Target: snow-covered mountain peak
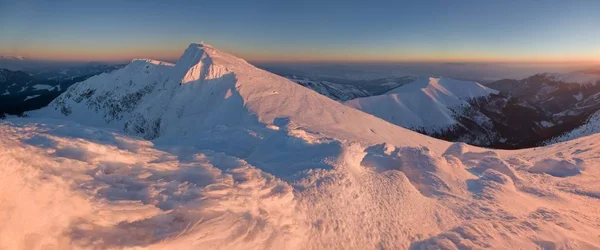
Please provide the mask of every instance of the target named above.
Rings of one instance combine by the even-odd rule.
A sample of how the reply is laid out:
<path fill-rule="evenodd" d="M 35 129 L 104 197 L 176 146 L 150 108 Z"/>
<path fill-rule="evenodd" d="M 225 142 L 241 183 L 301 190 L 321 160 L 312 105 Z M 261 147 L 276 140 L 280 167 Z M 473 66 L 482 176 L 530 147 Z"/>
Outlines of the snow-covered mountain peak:
<path fill-rule="evenodd" d="M 217 53 L 215 49 L 209 46 L 203 44 L 191 43 L 188 47 L 184 52 L 179 59 L 176 64 L 178 68 L 189 68 L 197 64 L 203 60 L 210 60 L 210 54 L 215 54 Z"/>
<path fill-rule="evenodd" d="M 191 43 L 177 62 L 174 74 L 178 77 L 183 76 L 181 79 L 181 84 L 187 84 L 195 82 L 201 82 L 205 80 L 216 79 L 224 76 L 224 75 L 232 73 L 233 70 L 242 71 L 254 70 L 256 68 L 242 59 L 220 50 L 210 45 L 201 43 Z"/>
<path fill-rule="evenodd" d="M 26 58 L 22 56 L 16 56 L 4 55 L 0 55 L 0 60 L 14 60 L 21 61 L 26 60 Z"/>
<path fill-rule="evenodd" d="M 237 136 L 265 138 L 276 131 L 301 128 L 307 135 L 301 137 L 330 137 L 342 140 L 370 142 L 374 143 L 393 142 L 397 145 L 419 145 L 431 139 L 408 130 L 398 127 L 372 116 L 344 105 L 282 77 L 258 68 L 235 56 L 204 44 L 192 44 L 185 51 L 175 66 L 156 64 L 145 61 L 135 61 L 122 69 L 95 77 L 74 85 L 45 108 L 31 113 L 30 116 L 61 118 L 96 126 L 107 126 L 152 139 L 196 135 L 200 136 L 208 131 L 223 133 L 222 137 Z"/>
<path fill-rule="evenodd" d="M 188 47 L 184 52 L 176 64 L 178 67 L 185 68 L 189 68 L 205 60 L 208 62 L 218 64 L 237 67 L 254 67 L 241 58 L 237 57 L 212 46 L 207 44 L 197 43 L 191 43 Z"/>
<path fill-rule="evenodd" d="M 84 248 L 223 249 L 488 249 L 533 248 L 600 249 L 598 176 L 598 149 L 593 146 L 600 135 L 548 147 L 514 151 L 491 150 L 437 140 L 405 129 L 337 102 L 279 76 L 257 68 L 234 56 L 205 46 L 192 45 L 176 66 L 136 61 L 122 69 L 75 84 L 45 108 L 22 118 L 12 118 L 0 124 L 0 181 L 3 185 L 0 210 L 4 222 L 0 230 L 0 248 L 14 249 L 67 248 L 71 246 Z M 476 110 L 447 106 L 458 99 L 462 108 L 469 102 L 458 97 L 474 97 L 490 91 L 476 83 L 437 78 L 423 78 L 401 91 L 360 99 L 359 105 L 369 105 L 391 115 L 383 119 L 400 124 L 415 117 L 421 126 L 463 126 L 472 121 L 484 127 L 488 122 Z M 465 110 L 476 114 L 464 116 Z"/>
<path fill-rule="evenodd" d="M 416 91 L 421 91 L 432 95 L 436 95 L 436 93 L 442 93 L 446 95 L 453 95 L 461 99 L 471 99 L 498 93 L 499 92 L 484 86 L 476 82 L 468 81 L 464 81 L 447 78 L 435 77 L 420 77 L 413 82 L 391 90 L 388 94 L 404 93 Z"/>
<path fill-rule="evenodd" d="M 429 77 L 420 77 L 414 81 L 392 90 L 383 95 L 353 99 L 344 104 L 374 115 L 392 123 L 408 128 L 421 130 L 430 133 L 442 132 L 456 126 L 460 126 L 459 118 L 470 106 L 469 101 L 499 93 L 476 82 L 463 81 L 445 78 Z M 479 124 L 489 123 L 489 119 L 477 113 Z"/>

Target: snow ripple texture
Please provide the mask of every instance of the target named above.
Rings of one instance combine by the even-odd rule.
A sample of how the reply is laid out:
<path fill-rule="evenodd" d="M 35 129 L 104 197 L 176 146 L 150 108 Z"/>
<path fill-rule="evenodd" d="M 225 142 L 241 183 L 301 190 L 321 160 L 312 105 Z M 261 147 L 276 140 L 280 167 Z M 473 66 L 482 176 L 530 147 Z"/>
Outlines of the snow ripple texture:
<path fill-rule="evenodd" d="M 0 124 L 0 249 L 483 249 L 600 249 L 600 204 L 597 135 L 541 148 L 513 151 L 491 150 L 437 140 L 402 128 L 332 100 L 283 78 L 258 69 L 238 58 L 203 44 L 192 44 L 175 65 L 148 60 L 137 60 L 121 70 L 91 78 L 73 86 L 46 108 L 29 114 L 27 118 L 12 118 Z"/>

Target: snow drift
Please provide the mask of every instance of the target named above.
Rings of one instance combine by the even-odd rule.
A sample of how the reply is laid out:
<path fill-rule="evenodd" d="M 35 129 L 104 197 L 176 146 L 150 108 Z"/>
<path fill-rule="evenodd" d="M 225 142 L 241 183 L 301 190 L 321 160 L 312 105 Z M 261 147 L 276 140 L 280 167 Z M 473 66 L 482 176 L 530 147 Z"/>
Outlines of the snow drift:
<path fill-rule="evenodd" d="M 593 137 L 537 149 L 514 151 L 495 151 L 437 140 L 405 129 L 337 102 L 283 78 L 256 68 L 241 59 L 204 44 L 192 44 L 175 65 L 151 61 L 135 61 L 123 69 L 95 77 L 73 86 L 46 108 L 29 114 L 28 118 L 11 119 L 0 123 L 0 219 L 0 248 L 17 249 L 63 248 L 238 249 L 403 249 L 557 248 L 576 249 L 600 247 L 597 181 L 599 175 Z M 569 168 L 567 164 L 548 164 L 548 159 L 578 164 L 579 173 L 560 176 L 551 175 Z"/>

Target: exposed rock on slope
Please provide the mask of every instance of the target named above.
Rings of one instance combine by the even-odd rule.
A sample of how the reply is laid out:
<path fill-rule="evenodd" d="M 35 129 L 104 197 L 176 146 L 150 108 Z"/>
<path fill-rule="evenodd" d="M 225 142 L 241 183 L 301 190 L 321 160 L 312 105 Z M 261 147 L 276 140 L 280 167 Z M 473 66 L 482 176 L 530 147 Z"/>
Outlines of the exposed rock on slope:
<path fill-rule="evenodd" d="M 544 136 L 539 138 L 539 142 L 547 141 L 552 138 L 568 132 L 583 125 L 596 111 L 600 110 L 600 74 L 595 71 L 582 71 L 565 74 L 550 74 L 552 73 L 539 74 L 520 80 L 507 79 L 491 83 L 487 86 L 498 90 L 504 94 L 518 99 L 526 101 L 540 108 L 552 118 L 543 124 L 545 128 L 543 132 Z M 557 138 L 550 141 L 557 141 L 562 139 Z M 565 135 L 564 138 L 570 137 Z"/>
<path fill-rule="evenodd" d="M 27 111 L 37 109 L 44 107 L 73 84 L 87 79 L 92 76 L 114 69 L 119 66 L 103 66 L 99 65 L 92 68 L 82 67 L 78 67 L 76 72 L 63 72 L 63 70 L 59 73 L 52 71 L 41 73 L 30 73 L 22 71 L 13 71 L 5 69 L 0 69 L 0 118 L 5 114 L 14 115 L 19 115 Z"/>
<path fill-rule="evenodd" d="M 374 115 L 392 123 L 442 139 L 466 142 L 470 144 L 492 147 L 508 148 L 532 146 L 539 142 L 540 137 L 544 138 L 545 123 L 551 123 L 552 119 L 545 111 L 525 101 L 508 97 L 475 82 L 461 81 L 444 78 L 424 77 L 394 89 L 380 96 L 373 96 L 351 100 L 344 104 Z"/>

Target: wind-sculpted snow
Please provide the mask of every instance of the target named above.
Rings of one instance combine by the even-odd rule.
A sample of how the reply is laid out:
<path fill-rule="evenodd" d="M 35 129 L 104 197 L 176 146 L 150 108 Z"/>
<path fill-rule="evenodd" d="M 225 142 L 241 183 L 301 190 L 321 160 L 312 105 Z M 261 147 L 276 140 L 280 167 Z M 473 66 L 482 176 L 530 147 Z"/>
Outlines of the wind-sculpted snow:
<path fill-rule="evenodd" d="M 145 246 L 179 238 L 187 232 L 196 232 L 207 236 L 195 244 L 203 246 L 223 247 L 236 242 L 228 242 L 228 238 L 254 238 L 245 244 L 255 241 L 255 247 L 282 244 L 287 240 L 296 237 L 287 229 L 294 220 L 294 197 L 291 186 L 251 166 L 243 160 L 210 151 L 178 156 L 154 149 L 151 142 L 122 136 L 117 133 L 76 125 L 42 123 L 38 125 L 25 124 L 12 127 L 3 127 L 2 133 L 3 162 L 13 167 L 2 166 L 3 204 L 4 223 L 0 230 L 0 245 L 3 249 L 52 247 L 62 249 L 72 246 L 84 248 L 112 248 Z"/>
<path fill-rule="evenodd" d="M 600 198 L 597 163 L 600 152 L 593 146 L 596 136 L 544 148 L 516 151 L 495 151 L 437 140 L 405 129 L 337 102 L 283 78 L 258 69 L 240 59 L 206 45 L 192 44 L 176 65 L 136 61 L 120 71 L 99 76 L 75 85 L 48 108 L 32 113 L 26 118 L 12 118 L 0 123 L 0 238 L 0 249 L 303 249 L 520 249 L 548 248 L 583 249 L 600 247 Z M 578 172 L 574 175 L 567 163 L 576 164 Z M 140 98 L 125 98 L 141 91 Z M 64 106 L 72 112 L 65 114 L 61 111 Z"/>
<path fill-rule="evenodd" d="M 492 248 L 529 248 L 555 246 L 567 249 L 598 248 L 600 244 L 597 207 L 600 203 L 597 167 L 586 167 L 577 175 L 553 176 L 552 168 L 538 171 L 540 165 L 563 161 L 593 166 L 600 154 L 596 149 L 581 152 L 582 147 L 594 147 L 584 140 L 536 150 L 506 151 L 487 151 L 462 144 L 448 144 L 431 140 L 431 147 L 447 146 L 446 152 L 433 150 L 425 146 L 418 147 L 377 144 L 366 147 L 354 142 L 343 142 L 295 131 L 274 135 L 246 157 L 238 157 L 216 151 L 209 147 L 199 148 L 167 141 L 149 141 L 124 135 L 117 131 L 89 127 L 59 120 L 14 119 L 0 125 L 1 171 L 0 209 L 3 220 L 0 230 L 0 247 L 4 249 L 90 249 L 147 247 L 154 249 L 323 249 Z"/>

